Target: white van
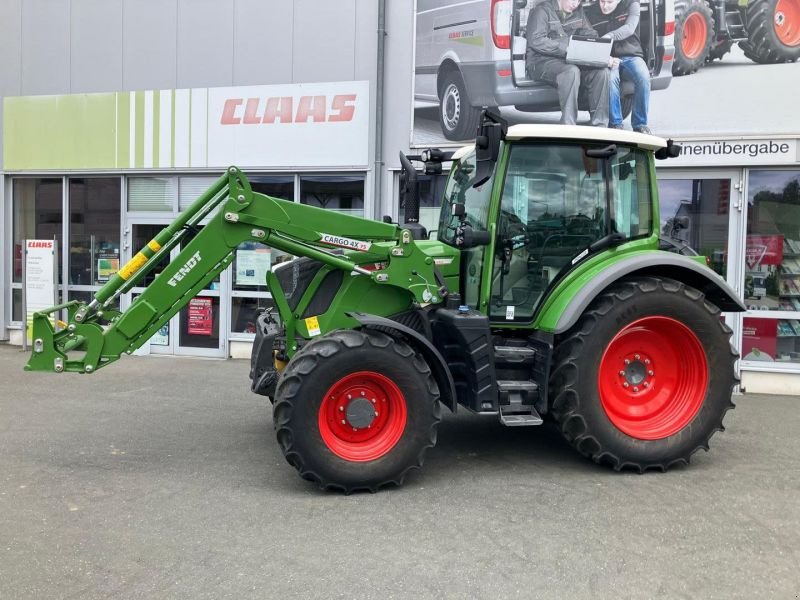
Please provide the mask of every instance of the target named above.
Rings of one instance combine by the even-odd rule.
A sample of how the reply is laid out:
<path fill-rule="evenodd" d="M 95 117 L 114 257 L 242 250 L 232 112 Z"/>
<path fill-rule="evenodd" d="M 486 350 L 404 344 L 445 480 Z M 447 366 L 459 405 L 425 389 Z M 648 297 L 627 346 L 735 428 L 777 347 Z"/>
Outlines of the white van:
<path fill-rule="evenodd" d="M 448 141 L 474 138 L 481 106 L 496 107 L 511 106 L 526 112 L 559 111 L 556 89 L 550 85 L 528 79 L 525 72 L 526 26 L 529 11 L 541 0 L 417 0 L 416 13 L 415 95 L 417 99 L 438 102 L 441 129 Z M 665 89 L 671 81 L 674 50 L 674 0 L 640 0 L 642 9 L 640 36 L 651 73 L 651 90 Z M 623 81 L 622 95 L 623 113 L 626 118 L 631 110 L 632 84 Z"/>

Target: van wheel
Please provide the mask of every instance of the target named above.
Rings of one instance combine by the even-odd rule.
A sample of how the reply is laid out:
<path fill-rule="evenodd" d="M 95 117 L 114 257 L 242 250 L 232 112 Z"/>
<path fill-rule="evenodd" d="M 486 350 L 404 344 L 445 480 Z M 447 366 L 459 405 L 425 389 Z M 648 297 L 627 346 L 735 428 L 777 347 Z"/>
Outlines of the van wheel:
<path fill-rule="evenodd" d="M 696 451 L 708 448 L 709 438 L 717 431 L 723 431 L 722 421 L 727 411 L 732 408 L 731 395 L 737 380 L 734 366 L 738 356 L 729 343 L 732 331 L 722 322 L 719 308 L 709 303 L 700 291 L 672 279 L 649 277 L 622 280 L 596 298 L 575 326 L 557 341 L 551 378 L 552 415 L 567 441 L 581 453 L 595 462 L 608 464 L 617 470 L 631 468 L 640 472 L 651 469 L 664 471 L 676 464 L 687 464 Z"/>
<path fill-rule="evenodd" d="M 452 70 L 444 73 L 439 92 L 440 103 L 439 118 L 442 131 L 447 139 L 456 141 L 474 138 L 476 134 L 480 116 L 480 109 L 471 106 L 462 77 L 458 72 Z"/>
<path fill-rule="evenodd" d="M 748 40 L 739 43 L 746 56 L 755 62 L 763 64 L 793 62 L 800 58 L 800 0 L 752 0 L 749 4 L 747 10 L 746 29 L 748 33 Z"/>
<path fill-rule="evenodd" d="M 705 0 L 676 0 L 674 4 L 675 18 L 675 53 L 673 65 L 673 75 L 677 76 L 691 74 L 703 66 L 709 54 L 715 29 L 713 16 L 711 10 Z"/>

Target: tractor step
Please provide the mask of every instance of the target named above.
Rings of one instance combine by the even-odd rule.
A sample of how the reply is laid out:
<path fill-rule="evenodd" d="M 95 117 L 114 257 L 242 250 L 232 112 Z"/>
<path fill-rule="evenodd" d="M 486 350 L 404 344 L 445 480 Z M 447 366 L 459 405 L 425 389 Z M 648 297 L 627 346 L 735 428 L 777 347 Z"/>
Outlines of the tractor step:
<path fill-rule="evenodd" d="M 534 381 L 498 380 L 497 382 L 501 403 L 499 407 L 500 422 L 507 426 L 533 426 L 542 424 L 543 420 L 532 404 L 538 396 L 538 386 Z"/>
<path fill-rule="evenodd" d="M 543 420 L 534 409 L 534 414 L 505 414 L 501 408 L 500 417 L 501 423 L 506 426 L 537 426 L 543 424 Z"/>

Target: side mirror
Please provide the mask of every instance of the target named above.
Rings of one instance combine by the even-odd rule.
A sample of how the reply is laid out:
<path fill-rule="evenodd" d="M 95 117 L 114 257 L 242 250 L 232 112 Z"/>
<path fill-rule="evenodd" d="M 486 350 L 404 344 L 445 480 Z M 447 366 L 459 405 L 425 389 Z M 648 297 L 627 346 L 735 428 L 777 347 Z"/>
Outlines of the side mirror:
<path fill-rule="evenodd" d="M 495 164 L 499 156 L 500 146 L 506 135 L 508 127 L 507 121 L 497 114 L 484 107 L 481 114 L 479 127 L 475 142 L 476 154 L 476 171 L 472 187 L 478 187 L 487 181 L 493 172 Z"/>
<path fill-rule="evenodd" d="M 460 203 L 452 203 L 451 206 L 451 215 L 462 221 L 466 214 L 465 205 Z"/>
<path fill-rule="evenodd" d="M 661 160 L 672 158 L 677 158 L 681 154 L 682 146 L 674 143 L 673 139 L 667 139 L 667 147 L 658 149 L 655 153 L 655 158 Z"/>
<path fill-rule="evenodd" d="M 520 10 L 526 8 L 527 4 L 527 0 L 515 0 L 514 3 L 514 8 L 518 10 Z"/>

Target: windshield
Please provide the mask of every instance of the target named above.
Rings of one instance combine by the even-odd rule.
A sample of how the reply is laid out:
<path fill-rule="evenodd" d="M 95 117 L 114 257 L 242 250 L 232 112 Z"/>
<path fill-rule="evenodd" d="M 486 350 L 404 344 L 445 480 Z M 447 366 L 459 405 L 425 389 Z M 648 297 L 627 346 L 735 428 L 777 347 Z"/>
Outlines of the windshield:
<path fill-rule="evenodd" d="M 487 231 L 487 223 L 491 190 L 493 178 L 488 179 L 483 185 L 476 188 L 472 187 L 472 183 L 476 167 L 476 157 L 473 150 L 456 163 L 451 171 L 445 190 L 444 200 L 441 209 L 438 235 L 438 239 L 454 245 L 456 227 L 460 221 L 452 215 L 451 205 L 455 203 L 464 204 L 466 212 L 466 220 L 474 230 Z"/>

